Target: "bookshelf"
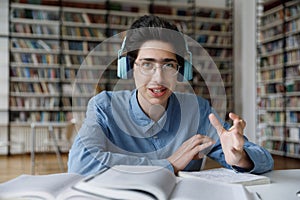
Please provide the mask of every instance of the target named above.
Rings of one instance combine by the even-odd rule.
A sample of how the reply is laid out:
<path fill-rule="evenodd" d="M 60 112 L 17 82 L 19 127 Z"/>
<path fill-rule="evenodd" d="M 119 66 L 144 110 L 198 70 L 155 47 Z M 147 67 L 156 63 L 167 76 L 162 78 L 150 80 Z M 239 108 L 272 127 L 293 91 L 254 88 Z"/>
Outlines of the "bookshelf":
<path fill-rule="evenodd" d="M 107 22 L 109 26 L 108 36 L 112 36 L 120 33 L 121 32 L 126 31 L 133 22 L 133 21 L 139 17 L 149 13 L 149 9 L 150 1 L 148 0 L 142 0 L 137 3 L 136 1 L 131 0 L 127 1 L 121 0 L 111 0 L 109 1 L 108 2 L 108 6 L 109 14 L 107 18 Z"/>
<path fill-rule="evenodd" d="M 233 1 L 227 1 L 227 8 L 197 7 L 195 8 L 195 40 L 203 47 L 214 62 L 211 62 L 210 58 L 196 58 L 199 68 L 198 72 L 195 71 L 195 75 L 192 82 L 193 87 L 197 94 L 201 94 L 205 98 L 211 100 L 214 107 L 221 117 L 225 117 L 229 112 L 233 111 L 233 100 L 234 96 L 233 74 L 234 73 L 233 60 Z M 214 69 L 214 64 L 218 68 Z M 225 88 L 225 91 L 219 91 Z"/>
<path fill-rule="evenodd" d="M 167 0 L 160 1 L 158 0 L 154 0 L 149 9 L 151 13 L 156 15 L 167 19 L 175 24 L 176 24 L 177 28 L 183 32 L 185 34 L 193 38 L 194 32 L 194 22 L 195 2 L 193 1 L 176 1 L 172 3 L 172 6 L 169 5 L 170 2 Z"/>
<path fill-rule="evenodd" d="M 61 114 L 59 106 L 60 86 L 60 43 L 59 45 L 60 31 L 59 25 L 60 11 L 58 6 L 42 5 L 33 5 L 17 3 L 10 3 L 10 31 L 11 35 L 10 46 L 10 52 L 11 56 L 10 65 L 10 122 L 20 123 L 34 121 L 61 121 Z"/>
<path fill-rule="evenodd" d="M 137 18 L 143 15 L 152 13 L 170 20 L 176 23 L 179 29 L 192 38 L 199 42 L 216 64 L 218 71 L 213 71 L 208 69 L 200 74 L 195 70 L 194 79 L 190 83 L 194 91 L 208 99 L 214 98 L 214 105 L 220 105 L 217 111 L 225 115 L 227 111 L 233 111 L 233 51 L 233 33 L 232 29 L 233 23 L 233 5 L 224 8 L 202 7 L 196 6 L 195 1 L 179 1 L 171 2 L 167 0 L 160 1 L 156 0 L 128 1 L 122 0 L 96 1 L 89 1 L 85 2 L 66 0 L 59 1 L 43 0 L 37 4 L 33 4 L 26 0 L 19 0 L 9 2 L 10 15 L 9 20 L 9 50 L 10 54 L 9 69 L 10 76 L 9 85 L 9 131 L 10 139 L 14 141 L 25 141 L 25 152 L 30 152 L 30 122 L 64 122 L 73 117 L 77 119 L 79 126 L 84 118 L 88 101 L 94 95 L 102 90 L 132 89 L 134 85 L 133 80 L 119 80 L 116 75 L 116 52 L 120 48 L 122 40 L 122 32 L 128 29 L 130 24 Z M 210 96 L 207 84 L 217 87 L 225 86 L 226 97 Z M 40 129 L 41 134 L 37 134 L 37 144 L 41 143 L 47 132 Z M 219 71 L 224 85 L 215 81 Z M 204 63 L 208 60 L 199 57 L 195 63 Z M 22 149 L 15 149 L 10 153 L 22 153 Z M 208 81 L 203 79 L 203 75 L 210 77 Z M 47 151 L 44 147 L 36 151 Z M 55 134 L 60 134 L 58 128 Z"/>
<path fill-rule="evenodd" d="M 9 120 L 8 118 L 9 114 L 9 95 L 8 97 L 9 91 L 9 67 L 7 67 L 9 64 L 9 37 L 8 39 L 9 33 L 9 21 L 8 17 L 9 13 L 9 3 L 4 1 L 5 2 L 1 2 L 1 8 L 2 12 L 0 12 L 0 21 L 1 25 L 0 30 L 0 71 L 1 69 L 0 78 L 0 97 L 1 95 L 0 102 L 0 120 L 1 118 L 0 125 L 0 154 L 6 154 L 9 150 L 9 142 L 8 144 L 9 138 L 8 130 Z"/>
<path fill-rule="evenodd" d="M 274 154 L 296 158 L 300 158 L 300 114 L 299 110 L 300 90 L 299 84 L 300 76 L 300 70 L 299 66 L 300 60 L 299 38 L 300 28 L 297 24 L 300 19 L 299 10 L 300 12 L 300 1 L 274 1 L 266 1 L 258 3 L 258 9 L 262 12 L 259 12 L 258 37 L 257 43 L 258 51 L 257 86 L 257 117 L 258 123 L 257 132 L 260 143 Z"/>
<path fill-rule="evenodd" d="M 107 19 L 108 13 L 106 1 L 99 1 L 97 4 L 93 3 L 85 3 L 63 2 L 62 8 L 62 27 L 61 25 L 62 33 L 61 39 L 62 55 L 62 66 L 61 87 L 62 91 L 61 102 L 61 110 L 65 113 L 72 114 L 75 119 L 80 123 L 84 118 L 88 101 L 95 93 L 95 87 L 98 83 L 99 75 L 100 71 L 106 69 L 99 64 L 102 57 L 107 55 L 105 49 L 100 49 L 96 47 L 107 38 L 107 32 L 108 28 Z"/>

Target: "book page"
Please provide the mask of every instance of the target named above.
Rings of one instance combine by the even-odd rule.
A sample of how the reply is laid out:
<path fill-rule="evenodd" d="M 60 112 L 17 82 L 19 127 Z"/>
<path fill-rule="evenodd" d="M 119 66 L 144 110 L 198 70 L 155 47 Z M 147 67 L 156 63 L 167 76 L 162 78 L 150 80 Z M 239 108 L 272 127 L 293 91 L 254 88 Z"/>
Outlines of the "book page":
<path fill-rule="evenodd" d="M 107 198 L 101 198 L 101 197 L 86 193 L 75 190 L 74 190 L 71 185 L 70 187 L 68 187 L 59 194 L 56 198 L 56 200 L 107 200 Z M 77 182 L 73 183 L 76 184 L 76 183 Z"/>
<path fill-rule="evenodd" d="M 222 199 L 239 200 L 259 200 L 259 197 L 254 193 L 249 192 L 243 185 L 235 184 L 230 184 L 221 182 L 217 182 L 208 180 L 192 178 L 184 178 L 178 177 L 179 180 L 175 189 L 172 194 L 170 200 L 186 200 L 201 199 L 218 200 Z"/>
<path fill-rule="evenodd" d="M 260 195 L 262 200 L 272 199 L 273 200 L 300 200 L 300 197 L 296 194 L 300 189 L 300 169 L 289 169 L 287 170 L 274 170 L 267 173 L 266 172 L 266 176 L 270 177 L 271 181 L 272 181 L 271 184 L 265 185 L 257 185 L 247 186 L 248 191 L 256 192 Z"/>
<path fill-rule="evenodd" d="M 22 198 L 26 199 L 26 197 L 30 197 L 30 199 L 45 199 L 49 200 L 54 199 L 63 191 L 84 177 L 80 175 L 74 174 L 60 173 L 62 174 L 40 175 L 22 175 L 16 178 L 6 182 L 0 184 L 0 199 L 15 198 Z"/>
<path fill-rule="evenodd" d="M 243 184 L 244 186 L 249 185 L 266 184 L 270 183 L 270 179 L 267 177 L 262 175 L 258 175 L 246 173 L 239 173 L 229 169 L 223 168 L 215 168 L 217 169 L 212 169 L 208 170 L 191 172 L 180 171 L 178 174 L 179 176 L 184 177 L 194 178 L 198 178 L 220 182 L 233 183 Z"/>
<path fill-rule="evenodd" d="M 78 190 L 109 198 L 115 198 L 126 197 L 126 199 L 134 199 L 132 200 L 141 199 L 168 199 L 174 188 L 176 183 L 176 179 L 175 175 L 168 170 L 162 167 L 152 166 L 129 166 L 119 165 L 111 168 L 100 174 L 91 177 L 79 182 L 73 187 Z"/>

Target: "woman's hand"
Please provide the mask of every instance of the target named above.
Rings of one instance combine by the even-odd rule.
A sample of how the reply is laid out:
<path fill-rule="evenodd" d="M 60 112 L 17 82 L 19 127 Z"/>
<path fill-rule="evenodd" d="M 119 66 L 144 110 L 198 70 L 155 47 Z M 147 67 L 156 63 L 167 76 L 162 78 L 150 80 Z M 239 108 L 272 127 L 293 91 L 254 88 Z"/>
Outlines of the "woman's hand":
<path fill-rule="evenodd" d="M 243 120 L 237 115 L 233 113 L 230 113 L 229 116 L 233 121 L 233 125 L 228 131 L 224 129 L 214 114 L 209 114 L 209 119 L 211 123 L 216 129 L 218 133 L 220 140 L 223 152 L 224 152 L 226 162 L 230 165 L 232 165 L 247 169 L 251 169 L 253 168 L 253 164 L 252 162 L 243 148 L 244 144 L 244 139 L 243 132 L 246 125 L 245 121 Z"/>
<path fill-rule="evenodd" d="M 200 153 L 202 151 L 216 142 L 207 136 L 201 135 L 202 134 L 197 134 L 192 137 L 183 143 L 175 153 L 168 158 L 168 160 L 172 165 L 174 169 L 175 174 L 179 173 L 177 172 L 184 169 L 188 164 L 191 160 L 199 159 L 203 158 L 204 154 Z"/>

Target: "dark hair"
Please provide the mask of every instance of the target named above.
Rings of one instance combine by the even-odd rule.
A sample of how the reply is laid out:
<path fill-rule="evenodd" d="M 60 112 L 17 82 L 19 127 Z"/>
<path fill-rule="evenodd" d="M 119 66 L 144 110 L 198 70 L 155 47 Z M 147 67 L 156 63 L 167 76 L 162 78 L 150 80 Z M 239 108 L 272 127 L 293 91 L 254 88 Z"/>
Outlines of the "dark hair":
<path fill-rule="evenodd" d="M 171 44 L 174 48 L 175 53 L 176 51 L 176 57 L 179 65 L 183 66 L 184 62 L 183 55 L 184 57 L 186 49 L 185 45 L 185 41 L 182 34 L 175 25 L 164 19 L 157 16 L 151 15 L 144 15 L 135 21 L 131 26 L 129 30 L 126 34 L 125 50 L 130 61 L 130 66 L 132 67 L 134 61 L 137 57 L 139 49 L 146 41 L 153 40 L 159 40 Z"/>

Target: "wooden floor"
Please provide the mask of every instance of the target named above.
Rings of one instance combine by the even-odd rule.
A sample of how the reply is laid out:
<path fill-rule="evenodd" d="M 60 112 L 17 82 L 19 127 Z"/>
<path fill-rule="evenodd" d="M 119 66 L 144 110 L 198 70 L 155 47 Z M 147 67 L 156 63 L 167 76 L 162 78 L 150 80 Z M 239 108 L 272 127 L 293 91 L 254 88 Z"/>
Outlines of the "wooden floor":
<path fill-rule="evenodd" d="M 0 183 L 7 181 L 18 176 L 22 174 L 31 174 L 31 164 L 30 155 L 27 154 L 24 155 L 0 156 Z M 59 173 L 61 172 L 55 154 L 37 154 L 36 157 L 36 165 L 35 170 L 36 174 L 42 174 Z M 295 159 L 278 156 L 273 156 L 275 163 L 275 169 L 300 169 L 300 159 Z M 220 167 L 217 163 L 209 159 L 208 158 L 205 167 L 207 169 L 213 168 Z M 63 157 L 65 168 L 65 173 L 67 170 L 67 160 L 68 156 L 66 153 Z"/>

